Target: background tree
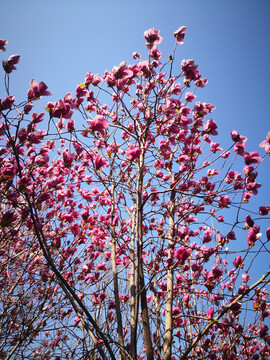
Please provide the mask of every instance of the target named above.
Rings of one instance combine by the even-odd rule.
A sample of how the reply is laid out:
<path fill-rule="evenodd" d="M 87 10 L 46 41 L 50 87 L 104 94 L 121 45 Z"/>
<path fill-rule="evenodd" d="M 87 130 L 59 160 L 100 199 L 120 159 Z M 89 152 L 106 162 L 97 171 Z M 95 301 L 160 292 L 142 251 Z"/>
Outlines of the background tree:
<path fill-rule="evenodd" d="M 76 359 L 209 359 L 265 358 L 269 356 L 269 338 L 267 322 L 269 318 L 269 295 L 266 284 L 269 279 L 269 271 L 251 278 L 252 266 L 256 258 L 269 251 L 268 240 L 270 234 L 260 234 L 259 215 L 269 215 L 270 206 L 261 206 L 258 211 L 247 212 L 246 205 L 262 185 L 256 182 L 258 165 L 269 152 L 269 136 L 260 144 L 265 151 L 264 155 L 246 150 L 246 138 L 233 129 L 231 136 L 234 143 L 225 151 L 214 139 L 218 127 L 210 116 L 215 106 L 197 101 L 195 91 L 207 84 L 193 60 L 183 60 L 180 67 L 174 56 L 176 47 L 183 44 L 186 29 L 183 25 L 174 34 L 176 41 L 175 48 L 165 63 L 161 63 L 162 54 L 157 46 L 163 41 L 158 30 L 150 29 L 144 33 L 149 59 L 140 62 L 140 53 L 133 53 L 134 64 L 128 65 L 124 62 L 101 76 L 88 72 L 83 82 L 77 86 L 74 98 L 69 92 L 63 100 L 47 103 L 48 123 L 44 119 L 44 114 L 32 112 L 33 104 L 42 97 L 50 95 L 45 84 L 32 79 L 26 101 L 17 103 L 9 88 L 10 75 L 19 61 L 19 55 L 13 55 L 4 62 L 6 96 L 0 104 L 2 118 L 0 133 L 2 143 L 0 176 L 2 213 L 0 222 L 1 240 L 1 281 L 3 288 L 1 299 L 1 358 Z M 6 41 L 1 39 L 1 49 L 5 49 Z"/>

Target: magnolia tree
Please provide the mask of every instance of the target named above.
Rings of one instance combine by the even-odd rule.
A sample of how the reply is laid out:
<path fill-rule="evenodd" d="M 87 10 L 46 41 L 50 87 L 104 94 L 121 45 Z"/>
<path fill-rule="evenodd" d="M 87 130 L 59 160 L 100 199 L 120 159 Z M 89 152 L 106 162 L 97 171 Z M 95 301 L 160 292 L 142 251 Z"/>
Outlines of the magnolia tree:
<path fill-rule="evenodd" d="M 259 222 L 269 214 L 270 207 L 263 203 L 259 209 L 247 210 L 253 196 L 261 186 L 257 181 L 257 167 L 270 152 L 270 135 L 260 145 L 263 154 L 246 151 L 246 137 L 233 130 L 231 134 L 232 146 L 224 150 L 214 139 L 217 134 L 217 124 L 211 117 L 214 105 L 196 101 L 195 89 L 206 86 L 207 79 L 202 78 L 193 60 L 183 60 L 181 64 L 175 60 L 176 47 L 183 44 L 186 29 L 183 25 L 173 34 L 177 42 L 171 56 L 162 64 L 162 54 L 158 47 L 162 40 L 159 30 L 151 29 L 144 32 L 149 59 L 142 61 L 139 53 L 133 53 L 134 64 L 128 65 L 124 62 L 101 76 L 87 72 L 84 81 L 77 86 L 74 97 L 69 93 L 61 100 L 46 104 L 47 116 L 33 111 L 33 106 L 41 97 L 50 95 L 45 84 L 31 79 L 30 88 L 24 101 L 18 101 L 10 91 L 10 75 L 19 61 L 19 55 L 14 55 L 3 61 L 5 93 L 0 101 L 0 187 L 1 191 L 0 242 L 1 293 L 0 298 L 0 358 L 5 359 L 142 359 L 266 359 L 270 357 L 269 311 L 268 264 L 260 275 L 254 266 L 269 255 L 270 228 L 261 232 Z M 6 40 L 0 40 L 0 50 L 5 51 Z"/>

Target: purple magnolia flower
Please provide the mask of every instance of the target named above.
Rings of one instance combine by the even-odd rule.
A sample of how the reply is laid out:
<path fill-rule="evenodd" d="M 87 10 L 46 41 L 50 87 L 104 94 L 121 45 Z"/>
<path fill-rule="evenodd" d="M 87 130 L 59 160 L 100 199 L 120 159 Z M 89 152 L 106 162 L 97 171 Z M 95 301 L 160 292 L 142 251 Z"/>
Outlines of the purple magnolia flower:
<path fill-rule="evenodd" d="M 184 295 L 183 298 L 183 302 L 186 307 L 189 305 L 189 301 L 191 297 L 190 293 L 188 293 Z"/>
<path fill-rule="evenodd" d="M 270 211 L 270 206 L 261 206 L 259 209 L 259 214 L 262 215 L 268 215 Z"/>
<path fill-rule="evenodd" d="M 266 231 L 266 235 L 268 240 L 270 240 L 270 227 L 268 227 Z"/>
<path fill-rule="evenodd" d="M 141 59 L 141 57 L 140 53 L 136 52 L 133 52 L 132 56 L 134 60 L 137 59 Z"/>
<path fill-rule="evenodd" d="M 238 154 L 242 156 L 244 153 L 245 147 L 245 143 L 241 141 L 239 141 L 239 143 L 238 141 L 234 147 L 234 151 Z"/>
<path fill-rule="evenodd" d="M 33 108 L 33 104 L 30 102 L 29 102 L 24 106 L 24 110 L 25 114 L 29 114 L 29 113 L 32 109 Z"/>
<path fill-rule="evenodd" d="M 265 140 L 258 146 L 263 147 L 264 147 L 265 151 L 269 154 L 270 154 L 270 131 L 269 131 L 266 137 L 266 140 Z"/>
<path fill-rule="evenodd" d="M 29 89 L 27 94 L 28 100 L 32 101 L 33 100 L 37 100 L 41 98 L 43 96 L 50 96 L 51 94 L 48 90 L 47 92 L 47 87 L 45 83 L 43 82 L 37 83 L 33 78 L 30 82 L 31 89 Z"/>
<path fill-rule="evenodd" d="M 4 51 L 2 52 L 6 51 L 5 46 L 6 44 L 7 46 L 8 41 L 6 40 L 0 39 L 0 51 Z"/>
<path fill-rule="evenodd" d="M 77 155 L 70 153 L 68 150 L 63 152 L 63 161 L 65 166 L 67 167 L 71 167 L 76 156 Z"/>
<path fill-rule="evenodd" d="M 160 31 L 153 28 L 150 29 L 144 32 L 144 36 L 146 40 L 146 46 L 148 50 L 151 50 L 152 48 L 155 44 L 159 44 L 162 42 L 163 38 L 159 35 L 160 33 Z"/>
<path fill-rule="evenodd" d="M 162 54 L 157 48 L 156 46 L 153 46 L 149 54 L 149 56 L 156 60 L 161 60 L 159 59 L 163 56 Z"/>
<path fill-rule="evenodd" d="M 112 74 L 115 79 L 129 78 L 133 76 L 133 71 L 129 69 L 125 62 L 124 61 L 120 63 L 119 66 L 114 66 L 112 70 Z"/>
<path fill-rule="evenodd" d="M 210 320 L 213 318 L 214 311 L 214 308 L 211 307 L 211 309 L 210 307 L 207 313 L 207 317 L 209 321 Z"/>
<path fill-rule="evenodd" d="M 233 264 L 236 268 L 240 267 L 242 268 L 244 264 L 244 260 L 240 255 L 238 256 L 233 260 Z"/>
<path fill-rule="evenodd" d="M 96 170 L 100 170 L 102 167 L 107 166 L 108 166 L 108 163 L 105 158 L 98 154 L 95 159 L 94 162 L 94 166 Z"/>
<path fill-rule="evenodd" d="M 198 96 L 195 95 L 191 92 L 187 92 L 185 95 L 185 99 L 187 102 L 191 102 Z"/>
<path fill-rule="evenodd" d="M 235 130 L 234 130 L 232 131 L 231 132 L 231 137 L 234 142 L 246 142 L 247 138 L 245 136 L 241 135 Z"/>
<path fill-rule="evenodd" d="M 3 227 L 8 227 L 17 220 L 17 216 L 14 211 L 10 210 L 2 214 L 0 218 L 0 226 Z"/>
<path fill-rule="evenodd" d="M 184 43 L 183 40 L 185 36 L 185 32 L 187 28 L 186 26 L 182 26 L 178 28 L 179 29 L 174 32 L 174 37 L 175 37 L 178 44 L 182 45 Z"/>
<path fill-rule="evenodd" d="M 199 77 L 199 73 L 198 69 L 197 71 L 198 65 L 194 64 L 194 60 L 190 59 L 188 60 L 183 60 L 181 64 L 181 66 L 183 71 L 183 75 L 186 76 L 187 80 L 189 81 L 193 80 L 197 80 Z"/>
<path fill-rule="evenodd" d="M 246 222 L 245 227 L 246 229 L 251 228 L 254 226 L 254 222 L 251 218 L 250 215 L 246 215 L 245 220 Z"/>
<path fill-rule="evenodd" d="M 13 106 L 14 100 L 14 95 L 10 95 L 8 96 L 4 99 L 3 100 L 2 105 L 1 103 L 1 98 L 0 101 L 0 112 L 1 110 L 5 110 L 9 109 Z"/>
<path fill-rule="evenodd" d="M 227 207 L 225 208 L 229 207 L 230 202 L 230 198 L 226 195 L 222 195 L 219 197 L 218 198 L 219 207 L 222 208 Z"/>
<path fill-rule="evenodd" d="M 250 229 L 249 230 L 247 237 L 247 242 L 250 248 L 251 247 L 255 244 L 255 243 L 257 240 L 262 234 L 257 231 L 256 232 L 256 228 L 255 230 L 254 227 Z"/>
<path fill-rule="evenodd" d="M 96 132 L 100 134 L 100 136 L 104 137 L 105 133 L 104 130 L 108 128 L 110 122 L 101 115 L 96 115 L 92 120 L 88 120 L 89 124 L 89 129 L 92 133 Z"/>
<path fill-rule="evenodd" d="M 217 127 L 216 122 L 211 119 L 209 119 L 204 126 L 204 132 L 208 134 L 214 135 L 218 135 L 218 132 L 216 131 Z"/>
<path fill-rule="evenodd" d="M 204 233 L 203 243 L 208 243 L 212 240 L 213 232 L 212 234 L 212 229 L 208 227 L 208 228 Z"/>
<path fill-rule="evenodd" d="M 244 158 L 246 165 L 249 165 L 253 163 L 258 163 L 262 160 L 261 159 L 259 156 L 258 152 L 251 152 L 249 153 L 244 153 Z"/>
<path fill-rule="evenodd" d="M 188 259 L 192 252 L 192 250 L 185 247 L 180 247 L 182 248 L 179 248 L 175 251 L 174 256 L 179 261 L 181 265 L 184 265 L 185 261 Z"/>
<path fill-rule="evenodd" d="M 132 145 L 129 146 L 129 151 L 127 153 L 127 160 L 132 161 L 136 161 L 138 159 L 142 152 L 140 148 Z"/>
<path fill-rule="evenodd" d="M 2 64 L 5 71 L 5 72 L 9 74 L 10 73 L 14 70 L 16 70 L 15 64 L 17 64 L 19 63 L 20 55 L 17 55 L 17 54 L 9 57 L 7 61 L 3 61 L 3 63 Z"/>
<path fill-rule="evenodd" d="M 65 99 L 52 103 L 54 102 L 48 102 L 46 108 L 46 109 L 50 114 L 51 117 L 70 119 L 73 113 L 72 109 L 73 107 L 73 102 L 72 98 L 71 93 L 69 93 L 63 98 Z"/>

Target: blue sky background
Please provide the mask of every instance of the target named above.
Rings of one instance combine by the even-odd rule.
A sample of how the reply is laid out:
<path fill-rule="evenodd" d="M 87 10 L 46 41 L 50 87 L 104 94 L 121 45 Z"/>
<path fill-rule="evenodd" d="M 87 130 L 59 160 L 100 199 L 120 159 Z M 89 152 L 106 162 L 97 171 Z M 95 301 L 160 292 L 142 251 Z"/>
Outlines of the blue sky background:
<path fill-rule="evenodd" d="M 173 33 L 179 26 L 186 25 L 187 29 L 184 45 L 176 49 L 180 67 L 181 59 L 194 58 L 203 77 L 207 77 L 209 82 L 205 89 L 199 89 L 197 100 L 213 103 L 216 107 L 213 117 L 217 122 L 219 129 L 219 140 L 224 149 L 231 143 L 230 132 L 233 128 L 248 137 L 247 151 L 259 151 L 258 146 L 270 129 L 269 93 L 270 75 L 269 67 L 270 49 L 269 43 L 270 27 L 270 1 L 266 0 L 251 1 L 247 0 L 129 0 L 101 0 L 97 1 L 83 0 L 48 0 L 44 1 L 20 0 L 0 1 L 1 16 L 0 37 L 9 41 L 6 53 L 2 53 L 1 60 L 15 53 L 21 54 L 21 60 L 11 78 L 11 92 L 19 96 L 20 100 L 24 100 L 31 78 L 46 82 L 53 97 L 43 99 L 43 108 L 47 101 L 56 101 L 70 91 L 74 94 L 77 84 L 83 80 L 87 71 L 102 74 L 122 61 L 132 62 L 132 52 L 137 51 L 146 56 L 145 40 L 143 36 L 144 31 L 152 27 L 160 30 L 164 42 L 158 47 L 167 57 L 174 45 Z M 259 205 L 269 205 L 270 158 L 262 163 L 259 181 L 264 183 L 260 193 L 252 204 L 256 210 Z M 0 70 L 0 97 L 3 97 L 3 70 Z M 270 225 L 268 220 L 264 220 L 264 229 Z"/>

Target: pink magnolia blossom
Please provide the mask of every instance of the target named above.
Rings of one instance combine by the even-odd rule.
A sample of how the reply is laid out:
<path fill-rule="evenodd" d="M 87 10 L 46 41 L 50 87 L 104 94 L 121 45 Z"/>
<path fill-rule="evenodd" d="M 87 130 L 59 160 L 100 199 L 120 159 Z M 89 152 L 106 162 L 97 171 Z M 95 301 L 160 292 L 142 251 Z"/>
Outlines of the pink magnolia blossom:
<path fill-rule="evenodd" d="M 18 135 L 17 135 L 19 140 L 21 141 L 19 142 L 23 142 L 27 139 L 28 133 L 28 131 L 26 129 L 22 128 L 18 131 Z"/>
<path fill-rule="evenodd" d="M 191 299 L 191 297 L 190 293 L 188 293 L 184 295 L 183 298 L 183 304 L 187 307 L 188 307 L 190 299 Z"/>
<path fill-rule="evenodd" d="M 218 197 L 218 201 L 220 209 L 221 208 L 228 208 L 230 203 L 230 198 L 226 195 L 222 195 Z"/>
<path fill-rule="evenodd" d="M 50 194 L 46 191 L 45 191 L 41 193 L 37 198 L 36 202 L 40 204 L 41 203 L 45 201 L 50 199 Z"/>
<path fill-rule="evenodd" d="M 186 247 L 182 247 L 180 248 L 179 248 L 175 251 L 174 256 L 179 262 L 182 265 L 184 265 L 185 261 L 189 258 L 193 250 Z"/>
<path fill-rule="evenodd" d="M 251 227 L 251 229 L 254 225 L 254 221 L 251 219 L 250 215 L 246 215 L 245 219 L 246 223 L 245 224 L 245 228 L 247 229 Z"/>
<path fill-rule="evenodd" d="M 176 83 L 178 84 L 173 84 L 170 90 L 170 94 L 179 95 L 180 95 L 182 91 L 180 85 L 180 83 Z M 180 104 L 181 106 L 181 103 Z"/>
<path fill-rule="evenodd" d="M 162 42 L 163 38 L 159 35 L 160 33 L 160 31 L 153 28 L 150 29 L 144 32 L 144 36 L 146 40 L 146 46 L 148 50 L 151 50 L 152 48 L 155 44 L 159 44 Z"/>
<path fill-rule="evenodd" d="M 10 210 L 7 211 L 1 214 L 0 219 L 0 227 L 7 227 L 11 226 L 16 220 L 17 218 L 17 216 L 14 211 Z"/>
<path fill-rule="evenodd" d="M 107 270 L 106 265 L 106 264 L 104 261 L 103 263 L 99 263 L 96 268 L 96 271 L 106 271 Z"/>
<path fill-rule="evenodd" d="M 156 60 L 160 60 L 163 55 L 162 54 L 157 48 L 156 46 L 153 46 L 150 52 L 149 51 L 149 56 L 154 59 Z"/>
<path fill-rule="evenodd" d="M 137 59 L 141 59 L 141 54 L 137 52 L 134 52 L 132 55 L 132 56 L 134 60 Z"/>
<path fill-rule="evenodd" d="M 45 83 L 43 82 L 37 83 L 33 78 L 30 82 L 31 89 L 28 90 L 27 96 L 29 101 L 31 101 L 39 99 L 43 96 L 50 96 L 51 94 L 48 90 L 47 92 L 47 87 Z"/>
<path fill-rule="evenodd" d="M 204 126 L 204 131 L 209 134 L 214 135 L 218 135 L 218 132 L 216 131 L 217 127 L 216 122 L 211 119 L 209 119 Z"/>
<path fill-rule="evenodd" d="M 264 148 L 267 153 L 270 154 L 270 131 L 269 131 L 266 137 L 266 140 L 262 141 L 264 142 L 261 142 L 259 146 Z"/>
<path fill-rule="evenodd" d="M 70 119 L 73 113 L 72 109 L 73 107 L 73 103 L 71 95 L 71 93 L 69 93 L 63 98 L 65 99 L 52 103 L 54 102 L 48 102 L 46 106 L 46 109 L 49 113 L 51 117 L 61 118 L 66 119 Z"/>
<path fill-rule="evenodd" d="M 127 160 L 132 161 L 136 161 L 138 159 L 142 152 L 139 148 L 131 144 L 129 147 L 129 149 L 127 153 Z"/>
<path fill-rule="evenodd" d="M 118 79 L 129 78 L 133 76 L 133 72 L 126 64 L 126 62 L 122 61 L 117 67 L 115 66 L 112 71 L 112 74 L 115 79 Z"/>
<path fill-rule="evenodd" d="M 213 318 L 214 312 L 214 308 L 211 307 L 211 309 L 210 307 L 207 313 L 207 318 L 208 320 L 212 320 Z"/>
<path fill-rule="evenodd" d="M 220 144 L 216 142 L 212 142 L 211 140 L 210 147 L 210 151 L 214 153 L 219 152 L 217 151 L 222 151 L 223 149 L 219 146 Z"/>
<path fill-rule="evenodd" d="M 116 227 L 114 226 L 118 226 L 119 216 L 120 215 L 116 215 L 112 220 L 112 224 L 111 222 L 112 226 Z"/>
<path fill-rule="evenodd" d="M 184 43 L 183 40 L 185 36 L 185 32 L 187 28 L 186 26 L 182 26 L 178 28 L 179 29 L 174 32 L 174 37 L 175 37 L 178 44 L 182 45 Z"/>
<path fill-rule="evenodd" d="M 206 231 L 204 233 L 203 243 L 208 243 L 212 241 L 212 238 L 213 234 L 212 229 L 208 227 Z"/>
<path fill-rule="evenodd" d="M 234 147 L 234 151 L 238 154 L 242 156 L 243 156 L 245 148 L 245 143 L 243 142 L 237 142 L 235 146 Z"/>
<path fill-rule="evenodd" d="M 251 278 L 252 277 L 248 274 L 242 274 L 242 280 L 245 285 Z"/>
<path fill-rule="evenodd" d="M 16 54 L 9 57 L 7 61 L 3 61 L 2 64 L 5 71 L 5 72 L 9 74 L 10 73 L 14 70 L 16 70 L 16 69 L 15 65 L 19 63 L 20 57 L 21 56 Z"/>
<path fill-rule="evenodd" d="M 75 122 L 73 120 L 69 120 L 67 123 L 66 127 L 69 132 L 71 132 L 75 130 Z"/>
<path fill-rule="evenodd" d="M 233 260 L 233 264 L 236 268 L 241 267 L 239 268 L 243 268 L 244 264 L 244 260 L 240 255 L 238 256 Z"/>
<path fill-rule="evenodd" d="M 199 77 L 199 78 L 195 80 L 195 86 L 199 87 L 200 88 L 206 87 L 204 86 L 208 83 L 208 79 L 207 78 L 203 78 Z"/>
<path fill-rule="evenodd" d="M 245 136 L 241 135 L 235 130 L 234 130 L 232 131 L 231 132 L 231 137 L 234 142 L 246 142 L 247 138 Z"/>
<path fill-rule="evenodd" d="M 14 95 L 11 95 L 7 96 L 7 97 L 3 99 L 2 104 L 1 101 L 1 97 L 0 100 L 0 111 L 9 109 L 13 106 L 14 100 Z"/>
<path fill-rule="evenodd" d="M 262 215 L 268 215 L 270 212 L 270 206 L 261 206 L 259 209 L 259 214 Z"/>
<path fill-rule="evenodd" d="M 87 120 L 89 124 L 89 129 L 92 133 L 96 132 L 101 135 L 100 136 L 104 137 L 105 133 L 105 128 L 106 130 L 109 126 L 109 121 L 106 119 L 101 115 L 97 115 L 91 120 Z"/>
<path fill-rule="evenodd" d="M 267 325 L 264 324 L 260 330 L 259 334 L 261 338 L 264 338 L 267 334 L 269 329 Z"/>
<path fill-rule="evenodd" d="M 256 231 L 253 226 L 253 228 L 249 229 L 247 237 L 247 242 L 249 246 L 250 247 L 254 246 L 254 245 L 257 240 L 262 234 L 257 231 Z"/>
<path fill-rule="evenodd" d="M 188 102 L 192 102 L 197 96 L 191 92 L 186 92 L 185 95 L 185 100 Z"/>
<path fill-rule="evenodd" d="M 85 77 L 85 85 L 87 89 L 91 83 L 94 87 L 95 86 L 100 82 L 103 80 L 98 76 L 98 74 L 95 75 L 93 74 L 89 71 L 88 71 Z"/>
<path fill-rule="evenodd" d="M 99 171 L 102 167 L 107 166 L 108 166 L 108 163 L 105 158 L 98 154 L 95 158 L 94 163 L 94 165 L 95 169 Z"/>
<path fill-rule="evenodd" d="M 76 156 L 77 155 L 70 153 L 68 150 L 63 152 L 63 161 L 65 166 L 67 167 L 71 167 Z"/>
<path fill-rule="evenodd" d="M 30 102 L 29 102 L 24 106 L 24 110 L 25 114 L 28 114 L 31 110 L 33 108 L 33 104 Z"/>
<path fill-rule="evenodd" d="M 94 263 L 87 263 L 89 264 L 84 264 L 82 267 L 82 271 L 87 274 L 91 272 L 94 268 Z"/>
<path fill-rule="evenodd" d="M 230 232 L 226 235 L 227 240 L 236 240 L 235 233 L 235 232 L 231 230 L 232 231 L 228 231 Z"/>
<path fill-rule="evenodd" d="M 186 78 L 189 81 L 198 79 L 199 75 L 199 71 L 197 70 L 198 66 L 199 65 L 194 64 L 194 60 L 190 59 L 188 60 L 183 60 L 181 64 L 182 70 L 183 70 L 183 74 Z"/>
<path fill-rule="evenodd" d="M 261 159 L 259 156 L 258 152 L 251 152 L 249 153 L 244 153 L 244 158 L 246 165 L 249 165 L 253 163 L 258 163 L 262 160 Z"/>
<path fill-rule="evenodd" d="M 270 239 L 270 227 L 268 227 L 266 231 L 266 235 L 269 242 Z"/>
<path fill-rule="evenodd" d="M 81 84 L 83 85 L 79 84 L 76 89 L 75 92 L 76 97 L 78 98 L 86 96 L 88 92 L 86 88 L 85 88 L 83 84 Z"/>
<path fill-rule="evenodd" d="M 6 51 L 5 46 L 7 45 L 8 41 L 3 39 L 0 39 L 0 51 L 4 51 L 2 52 Z"/>

